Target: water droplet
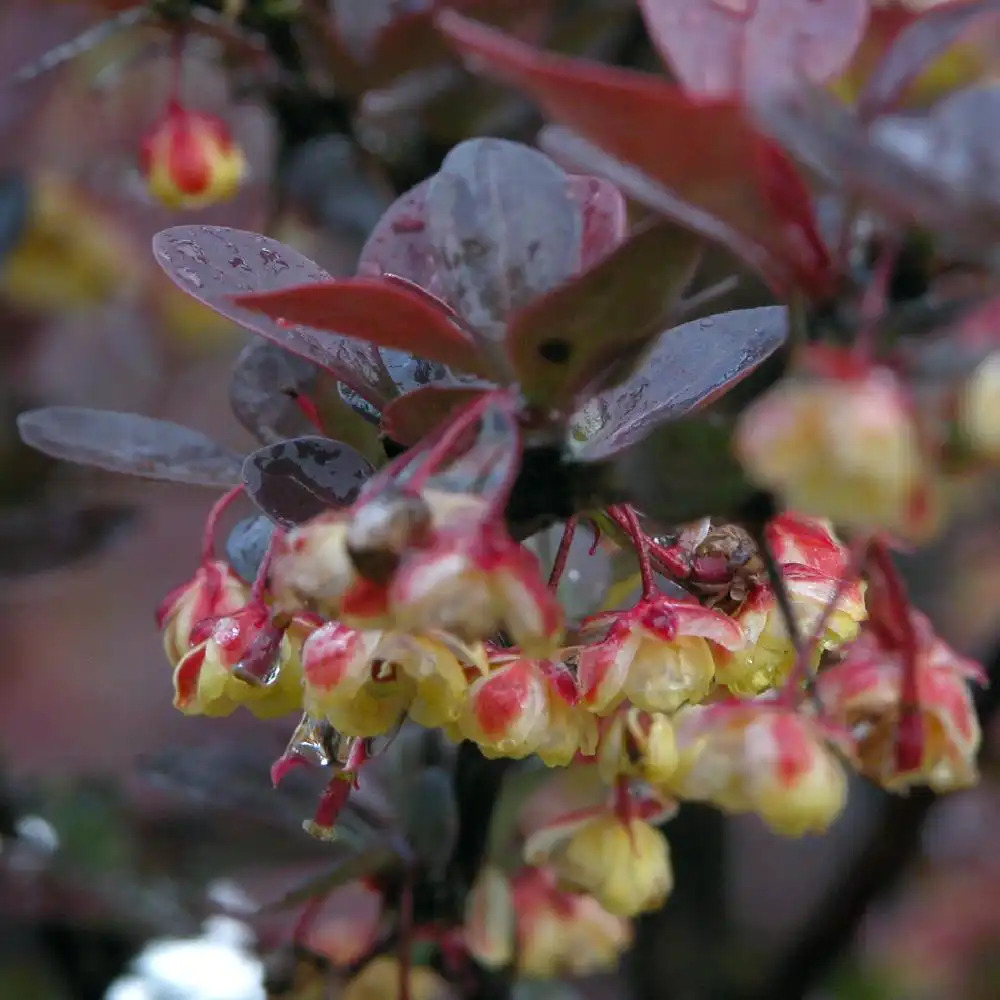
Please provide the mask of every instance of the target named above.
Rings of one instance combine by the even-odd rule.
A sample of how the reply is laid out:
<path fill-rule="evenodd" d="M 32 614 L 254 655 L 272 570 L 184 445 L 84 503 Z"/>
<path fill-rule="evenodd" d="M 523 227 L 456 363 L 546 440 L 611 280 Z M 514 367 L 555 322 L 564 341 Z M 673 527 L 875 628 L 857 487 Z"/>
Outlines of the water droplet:
<path fill-rule="evenodd" d="M 394 221 L 391 228 L 394 233 L 398 234 L 402 234 L 422 232 L 426 227 L 424 220 L 416 216 L 402 216 Z"/>
<path fill-rule="evenodd" d="M 747 19 L 752 16 L 753 8 L 752 0 L 709 0 L 713 5 L 730 14 L 735 15 L 742 19 Z"/>
<path fill-rule="evenodd" d="M 187 267 L 177 267 L 176 272 L 177 276 L 183 279 L 196 288 L 202 288 L 204 283 L 199 275 L 193 270 Z"/>
<path fill-rule="evenodd" d="M 179 253 L 190 258 L 201 264 L 206 264 L 207 260 L 204 251 L 198 244 L 191 240 L 179 240 L 174 243 L 174 246 Z"/>
<path fill-rule="evenodd" d="M 274 251 L 267 248 L 261 248 L 259 252 L 261 258 L 265 264 L 272 267 L 277 270 L 283 270 L 288 269 L 289 265 L 283 260 L 279 254 Z"/>
<path fill-rule="evenodd" d="M 231 267 L 249 272 L 251 268 L 241 256 L 237 255 L 230 259 L 229 263 Z"/>
<path fill-rule="evenodd" d="M 700 320 L 700 324 L 699 324 L 701 328 L 709 328 L 714 326 L 715 322 L 714 318 L 708 317 Z"/>

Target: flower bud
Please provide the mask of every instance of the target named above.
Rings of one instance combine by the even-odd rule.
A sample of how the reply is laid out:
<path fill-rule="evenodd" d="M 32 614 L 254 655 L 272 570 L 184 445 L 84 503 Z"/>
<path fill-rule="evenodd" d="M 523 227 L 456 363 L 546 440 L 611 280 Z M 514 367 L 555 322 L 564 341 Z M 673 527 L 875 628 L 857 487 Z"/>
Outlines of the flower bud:
<path fill-rule="evenodd" d="M 161 604 L 157 612 L 157 623 L 163 634 L 164 647 L 168 661 L 175 667 L 192 646 L 191 636 L 194 626 L 206 619 L 231 615 L 246 605 L 249 598 L 249 589 L 227 564 L 219 560 L 211 560 L 200 566 L 193 578 L 170 593 Z"/>
<path fill-rule="evenodd" d="M 246 172 L 246 162 L 242 151 L 234 140 L 226 123 L 216 116 L 190 110 L 172 100 L 163 116 L 142 141 L 139 158 L 141 171 L 146 180 L 150 195 L 170 209 L 200 208 L 230 199 L 236 194 Z"/>
<path fill-rule="evenodd" d="M 468 692 L 463 712 L 458 721 L 458 729 L 464 737 L 477 743 L 485 756 L 525 757 L 535 752 L 545 739 L 550 720 L 548 683 L 535 662 L 527 659 L 512 659 L 473 683 Z"/>
<path fill-rule="evenodd" d="M 743 412 L 734 444 L 748 475 L 761 487 L 777 493 L 790 508 L 863 530 L 886 530 L 913 541 L 922 541 L 934 533 L 940 520 L 938 484 L 920 440 L 913 413 L 892 373 L 878 368 L 860 379 L 782 381 Z"/>
<path fill-rule="evenodd" d="M 511 882 L 498 867 L 488 864 L 481 868 L 467 897 L 464 926 L 464 939 L 469 952 L 480 964 L 492 969 L 500 969 L 511 963 L 514 955 L 516 917 Z"/>
<path fill-rule="evenodd" d="M 674 720 L 679 753 L 679 766 L 669 786 L 682 799 L 709 802 L 731 813 L 755 812 L 775 831 L 792 837 L 826 830 L 846 804 L 847 780 L 840 763 L 826 745 L 815 721 L 775 704 L 745 703 L 684 708 Z"/>
<path fill-rule="evenodd" d="M 619 917 L 627 917 L 659 908 L 674 886 L 667 841 L 659 831 L 641 819 L 624 820 L 602 809 L 582 817 L 571 817 L 538 830 L 525 843 L 525 859 L 530 865 L 550 865 L 561 884 L 569 888 L 591 893 L 608 912 Z"/>

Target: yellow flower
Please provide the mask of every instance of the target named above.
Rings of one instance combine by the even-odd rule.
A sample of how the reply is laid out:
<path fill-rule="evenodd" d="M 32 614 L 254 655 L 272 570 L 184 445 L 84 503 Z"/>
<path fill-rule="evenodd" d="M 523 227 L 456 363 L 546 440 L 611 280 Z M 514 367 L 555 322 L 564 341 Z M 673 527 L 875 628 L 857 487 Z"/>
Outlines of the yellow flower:
<path fill-rule="evenodd" d="M 745 703 L 689 707 L 675 717 L 680 764 L 669 784 L 672 791 L 682 799 L 709 802 L 731 813 L 755 812 L 776 832 L 791 836 L 826 830 L 846 804 L 847 778 L 838 760 L 825 744 L 814 721 L 776 704 Z"/>
<path fill-rule="evenodd" d="M 777 493 L 788 507 L 863 530 L 887 530 L 913 541 L 923 541 L 935 532 L 941 519 L 939 484 L 920 439 L 913 414 L 896 379 L 889 371 L 877 368 L 862 378 L 782 381 L 743 412 L 734 444 L 747 473 L 759 486 Z"/>
<path fill-rule="evenodd" d="M 989 355 L 976 369 L 960 394 L 958 412 L 959 427 L 967 444 L 979 455 L 992 461 L 1000 461 L 1000 352 Z"/>
<path fill-rule="evenodd" d="M 631 705 L 620 709 L 603 727 L 597 754 L 598 766 L 604 780 L 611 784 L 620 776 L 639 778 L 655 786 L 664 785 L 676 769 L 678 761 L 675 737 L 670 719 L 662 713 L 648 713 Z"/>
<path fill-rule="evenodd" d="M 525 843 L 525 859 L 530 865 L 550 865 L 561 884 L 593 895 L 608 912 L 616 916 L 627 917 L 659 908 L 674 887 L 667 841 L 660 832 L 644 820 L 632 819 L 627 822 L 603 809 L 588 816 L 557 822 L 535 832 Z"/>

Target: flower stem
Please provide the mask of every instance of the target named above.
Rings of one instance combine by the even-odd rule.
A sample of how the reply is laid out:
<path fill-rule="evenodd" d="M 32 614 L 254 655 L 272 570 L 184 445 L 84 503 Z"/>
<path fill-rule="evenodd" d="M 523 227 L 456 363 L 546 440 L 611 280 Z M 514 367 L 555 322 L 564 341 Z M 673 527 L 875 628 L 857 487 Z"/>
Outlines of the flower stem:
<path fill-rule="evenodd" d="M 251 601 L 263 601 L 268 586 L 272 561 L 277 547 L 284 534 L 282 529 L 276 528 L 273 533 L 264 556 L 261 562 L 251 590 Z"/>
<path fill-rule="evenodd" d="M 548 581 L 548 588 L 556 590 L 561 579 L 564 574 L 568 560 L 577 525 L 577 520 L 574 516 L 566 521 L 558 549 L 555 556 L 553 566 Z"/>
<path fill-rule="evenodd" d="M 210 510 L 206 520 L 202 538 L 201 557 L 203 564 L 215 559 L 216 554 L 215 543 L 215 537 L 219 521 L 228 508 L 244 491 L 243 485 L 234 487 L 217 500 Z"/>
<path fill-rule="evenodd" d="M 630 505 L 620 504 L 607 510 L 614 521 L 627 532 L 634 545 L 639 565 L 642 583 L 642 599 L 649 599 L 656 595 L 656 586 L 650 558 L 649 540 L 642 529 L 634 509 Z"/>

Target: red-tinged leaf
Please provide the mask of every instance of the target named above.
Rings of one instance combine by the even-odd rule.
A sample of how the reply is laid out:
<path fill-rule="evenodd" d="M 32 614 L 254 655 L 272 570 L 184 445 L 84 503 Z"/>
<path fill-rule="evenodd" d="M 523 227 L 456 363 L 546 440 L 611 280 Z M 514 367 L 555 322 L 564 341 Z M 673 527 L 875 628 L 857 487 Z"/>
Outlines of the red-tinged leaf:
<path fill-rule="evenodd" d="M 580 266 L 583 228 L 582 208 L 571 195 L 568 176 L 540 152 L 514 142 L 489 138 L 468 140 L 455 147 L 444 160 L 440 171 L 431 178 L 426 200 L 428 236 L 437 258 L 443 295 L 473 332 L 489 343 L 503 340 L 509 320 L 516 312 L 575 273 Z"/>
<path fill-rule="evenodd" d="M 616 389 L 602 393 L 596 400 L 606 416 L 601 430 L 583 444 L 579 452 L 581 459 L 594 460 L 610 456 L 633 445 L 660 423 L 683 416 L 696 408 L 708 405 L 746 376 L 785 343 L 788 330 L 787 310 L 779 305 L 754 309 L 740 310 L 694 321 L 664 332 L 659 337 L 641 368 Z"/>
<path fill-rule="evenodd" d="M 917 16 L 897 34 L 884 57 L 867 80 L 858 102 L 858 113 L 864 121 L 896 109 L 904 99 L 909 89 L 932 64 L 953 46 L 974 30 L 981 31 L 987 21 L 993 23 L 1000 19 L 1000 2 L 989 0 L 969 3 L 962 0 L 937 6 Z"/>
<path fill-rule="evenodd" d="M 242 458 L 232 451 L 217 444 L 202 434 L 174 423 L 134 414 L 65 406 L 55 406 L 24 412 L 18 418 L 18 429 L 23 442 L 54 458 L 145 478 L 211 487 L 229 487 L 239 482 Z"/>
<path fill-rule="evenodd" d="M 882 214 L 906 223 L 921 225 L 934 233 L 942 249 L 977 253 L 990 260 L 995 255 L 1000 224 L 1000 139 L 992 124 L 1000 113 L 1000 86 L 963 90 L 937 105 L 928 116 L 886 115 L 865 127 L 848 109 L 818 88 L 805 88 L 759 104 L 755 111 L 764 126 L 803 161 L 838 186 L 874 205 Z"/>
<path fill-rule="evenodd" d="M 797 284 L 811 294 L 824 294 L 831 279 L 829 256 L 817 232 L 808 192 L 782 153 L 752 127 L 738 101 L 692 97 L 657 77 L 541 52 L 456 14 L 444 11 L 437 22 L 470 64 L 527 91 L 552 118 L 562 123 L 614 157 L 639 170 L 679 199 L 741 235 L 757 252 L 749 261 L 778 285 Z"/>
<path fill-rule="evenodd" d="M 363 456 L 348 445 L 324 437 L 312 436 L 299 438 L 268 446 L 250 454 L 243 465 L 243 478 L 248 495 L 261 510 L 283 527 L 292 527 L 332 509 L 349 506 L 357 497 L 362 487 L 375 470 Z"/>
<path fill-rule="evenodd" d="M 270 342 L 254 338 L 241 352 L 234 365 L 229 387 L 230 406 L 238 421 L 263 444 L 271 444 L 316 430 L 295 400 L 294 394 L 301 393 L 309 397 L 319 371 L 316 366 Z"/>
<path fill-rule="evenodd" d="M 399 197 L 382 216 L 370 234 L 360 254 L 357 270 L 360 276 L 380 276 L 384 274 L 394 274 L 411 281 L 441 298 L 440 282 L 437 276 L 437 258 L 428 236 L 426 216 L 426 197 L 430 182 L 429 178 Z"/>
<path fill-rule="evenodd" d="M 482 393 L 483 388 L 428 385 L 410 392 L 391 402 L 382 414 L 382 432 L 393 441 L 408 447 L 415 445 L 426 436 L 439 428 L 443 422 Z"/>
<path fill-rule="evenodd" d="M 296 325 L 281 325 L 259 313 L 237 307 L 232 298 L 237 293 L 266 292 L 331 278 L 322 268 L 292 248 L 258 234 L 224 227 L 178 226 L 159 233 L 153 239 L 153 252 L 159 264 L 181 289 L 225 317 L 333 373 L 377 408 L 396 394 L 374 347 L 352 337 Z"/>
<path fill-rule="evenodd" d="M 535 302 L 517 316 L 509 331 L 508 349 L 523 392 L 531 403 L 568 414 L 584 390 L 597 391 L 625 379 L 645 348 L 669 323 L 681 294 L 693 276 L 699 260 L 702 243 L 699 237 L 665 219 L 648 224 L 587 272 Z"/>
<path fill-rule="evenodd" d="M 233 303 L 240 308 L 267 316 L 276 323 L 348 331 L 349 336 L 365 339 L 380 347 L 402 350 L 476 374 L 490 375 L 473 341 L 450 319 L 446 307 L 437 307 L 424 296 L 417 294 L 398 283 L 375 278 L 334 279 L 273 291 L 234 296 Z"/>
<path fill-rule="evenodd" d="M 587 269 L 625 240 L 628 229 L 628 217 L 626 200 L 622 192 L 608 179 L 587 175 L 570 175 L 569 193 L 580 205 L 583 211 L 583 228 L 581 258 L 581 269 Z"/>
<path fill-rule="evenodd" d="M 866 0 L 676 0 L 639 0 L 640 9 L 655 46 L 688 92 L 714 97 L 735 96 L 798 85 L 803 79 L 821 83 L 837 75 L 848 63 L 865 33 L 869 5 Z"/>

